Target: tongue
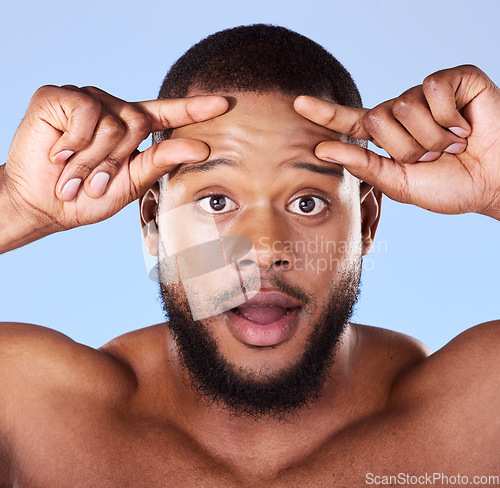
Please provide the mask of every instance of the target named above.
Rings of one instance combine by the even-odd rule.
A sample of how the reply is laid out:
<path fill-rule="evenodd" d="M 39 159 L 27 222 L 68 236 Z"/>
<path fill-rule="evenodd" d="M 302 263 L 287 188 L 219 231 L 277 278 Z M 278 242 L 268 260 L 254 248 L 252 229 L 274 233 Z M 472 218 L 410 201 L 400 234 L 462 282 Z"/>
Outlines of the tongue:
<path fill-rule="evenodd" d="M 282 318 L 286 313 L 288 309 L 284 307 L 276 306 L 265 306 L 259 307 L 250 306 L 246 307 L 238 307 L 237 309 L 240 314 L 248 320 L 252 321 L 261 325 L 266 325 L 274 322 Z"/>

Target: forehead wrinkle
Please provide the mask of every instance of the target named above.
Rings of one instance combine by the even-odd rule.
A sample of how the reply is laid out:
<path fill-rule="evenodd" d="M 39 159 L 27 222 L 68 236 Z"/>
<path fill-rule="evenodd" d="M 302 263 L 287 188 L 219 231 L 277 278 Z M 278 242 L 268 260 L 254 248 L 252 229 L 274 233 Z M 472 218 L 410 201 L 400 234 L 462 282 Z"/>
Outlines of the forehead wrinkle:
<path fill-rule="evenodd" d="M 263 128 L 260 123 L 260 116 L 253 114 L 239 114 L 239 119 L 226 126 L 224 116 L 225 114 L 215 119 L 198 123 L 192 128 L 198 130 L 195 135 L 191 134 L 187 137 L 201 139 L 206 138 L 215 139 L 225 146 L 230 147 L 248 143 L 250 138 L 263 138 L 270 137 L 274 139 L 283 139 L 289 147 L 317 145 L 321 141 L 340 140 L 342 136 L 338 133 L 302 118 L 291 120 L 286 116 L 282 119 L 278 114 L 276 126 Z M 183 137 L 184 128 L 174 130 Z M 189 131 L 191 126 L 187 126 Z"/>
<path fill-rule="evenodd" d="M 340 140 L 341 134 L 337 132 L 304 119 L 300 121 L 300 125 L 296 124 L 287 131 L 288 135 L 302 135 L 310 140 L 310 139 L 323 141 L 328 140 Z M 301 143 L 299 142 L 296 144 L 303 145 L 308 143 L 305 141 Z"/>

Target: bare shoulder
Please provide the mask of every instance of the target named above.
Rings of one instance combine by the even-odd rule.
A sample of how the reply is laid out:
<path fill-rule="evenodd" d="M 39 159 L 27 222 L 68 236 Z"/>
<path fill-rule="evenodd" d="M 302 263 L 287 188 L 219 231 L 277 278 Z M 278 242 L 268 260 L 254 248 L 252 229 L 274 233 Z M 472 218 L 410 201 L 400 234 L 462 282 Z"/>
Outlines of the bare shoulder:
<path fill-rule="evenodd" d="M 376 347 L 385 346 L 391 348 L 402 349 L 406 352 L 410 352 L 412 351 L 419 356 L 428 356 L 432 351 L 421 341 L 413 337 L 403 333 L 379 327 L 359 324 L 352 324 L 356 329 L 359 336 L 365 337 Z"/>
<path fill-rule="evenodd" d="M 484 371 L 489 371 L 499 373 L 500 363 L 499 349 L 500 343 L 500 320 L 493 320 L 472 327 L 460 334 L 441 349 L 435 353 L 435 359 L 442 361 L 450 361 L 458 366 L 458 362 L 463 363 L 468 369 L 472 368 L 475 372 Z M 497 371 L 491 371 L 492 366 Z"/>
<path fill-rule="evenodd" d="M 440 394 L 447 394 L 452 395 L 460 392 L 463 395 L 487 395 L 490 399 L 492 395 L 500 395 L 500 384 L 498 380 L 500 372 L 500 319 L 477 325 L 461 333 L 442 348 L 431 355 L 406 377 L 403 382 L 407 391 L 419 391 L 434 388 L 439 389 Z"/>
<path fill-rule="evenodd" d="M 162 323 L 129 332 L 114 339 L 99 349 L 104 353 L 115 360 L 119 362 L 132 372 L 137 382 L 148 382 L 155 377 L 155 373 L 164 366 L 166 359 L 168 362 L 169 346 L 168 348 L 169 334 L 168 328 Z"/>
<path fill-rule="evenodd" d="M 442 348 L 430 356 L 407 380 L 407 384 L 418 390 L 425 388 L 439 388 L 442 394 L 446 392 L 451 395 L 460 393 L 462 395 L 479 395 L 493 399 L 494 394 L 500 397 L 500 384 L 498 380 L 500 372 L 500 319 L 477 325 L 460 334 Z"/>
<path fill-rule="evenodd" d="M 352 324 L 356 333 L 358 348 L 361 352 L 364 364 L 369 361 L 373 367 L 387 369 L 386 374 L 392 378 L 419 364 L 432 354 L 431 349 L 417 339 L 408 335 L 398 332 L 378 327 L 356 324 Z"/>
<path fill-rule="evenodd" d="M 371 377 L 380 385 L 385 376 L 389 382 L 387 399 L 381 411 L 381 417 L 413 445 L 425 444 L 428 452 L 440 458 L 443 452 L 447 453 L 450 466 L 459 461 L 462 470 L 472 472 L 480 466 L 498 470 L 500 466 L 497 452 L 500 448 L 500 417 L 498 413 L 500 402 L 500 320 L 474 326 L 463 332 L 438 351 L 431 354 L 425 346 L 410 337 L 379 329 L 363 328 L 364 340 L 370 344 L 369 348 L 380 350 L 368 357 L 377 358 L 371 369 L 378 368 L 377 374 Z M 395 361 L 395 367 L 387 366 Z"/>
<path fill-rule="evenodd" d="M 123 382 L 126 377 L 125 368 L 116 360 L 103 352 L 78 343 L 61 333 L 51 329 L 31 324 L 19 323 L 0 323 L 0 383 L 4 392 L 9 391 L 8 396 L 0 396 L 0 402 L 16 401 L 16 395 L 25 398 L 28 392 L 43 394 L 62 390 L 75 393 L 86 388 L 91 389 L 96 394 L 110 392 L 110 384 Z"/>
<path fill-rule="evenodd" d="M 442 433 L 455 441 L 456 445 L 463 443 L 474 445 L 480 438 L 482 447 L 483 460 L 498 464 L 497 452 L 500 447 L 500 419 L 498 412 L 500 401 L 500 354 L 500 321 L 497 320 L 475 326 L 463 332 L 443 347 L 403 375 L 395 382 L 392 392 L 391 405 L 399 411 L 411 412 L 411 416 L 420 424 L 431 425 L 431 430 Z"/>
<path fill-rule="evenodd" d="M 378 327 L 356 324 L 351 324 L 345 339 L 349 345 L 349 353 L 350 373 L 353 384 L 357 385 L 360 397 L 364 399 L 364 403 L 373 411 L 379 411 L 385 409 L 390 398 L 393 387 L 398 378 L 425 361 L 431 352 L 423 343 L 414 338 L 404 334 Z"/>
<path fill-rule="evenodd" d="M 364 344 L 363 350 L 366 357 L 373 361 L 394 362 L 396 372 L 394 388 L 396 394 L 403 391 L 406 396 L 412 391 L 422 393 L 422 389 L 438 388 L 443 393 L 443 385 L 447 385 L 447 391 L 463 390 L 464 385 L 469 382 L 476 392 L 480 387 L 491 394 L 497 392 L 500 396 L 500 383 L 498 379 L 500 372 L 500 319 L 471 327 L 460 334 L 439 350 L 434 353 L 420 341 L 410 336 L 389 330 L 375 327 L 356 325 L 358 335 Z"/>
<path fill-rule="evenodd" d="M 21 323 L 0 323 L 0 486 L 10 486 L 15 468 L 20 462 L 14 460 L 13 452 L 24 453 L 44 443 L 49 433 L 57 430 L 56 425 L 60 425 L 60 418 L 70 418 L 90 412 L 96 414 L 110 408 L 130 390 L 133 383 L 132 376 L 120 362 L 105 353 L 77 343 L 59 332 L 37 325 Z M 44 439 L 35 441 L 35 433 L 39 433 Z"/>

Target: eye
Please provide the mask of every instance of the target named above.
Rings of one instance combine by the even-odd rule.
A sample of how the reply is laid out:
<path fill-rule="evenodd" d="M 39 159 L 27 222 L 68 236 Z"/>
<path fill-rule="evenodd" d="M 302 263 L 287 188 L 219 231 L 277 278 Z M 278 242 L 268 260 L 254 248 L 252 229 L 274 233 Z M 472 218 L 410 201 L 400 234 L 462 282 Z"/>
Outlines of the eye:
<path fill-rule="evenodd" d="M 223 195 L 213 195 L 202 198 L 197 202 L 201 209 L 208 213 L 213 214 L 217 214 L 226 213 L 231 211 L 237 208 L 236 204 L 229 198 Z"/>
<path fill-rule="evenodd" d="M 287 206 L 287 210 L 293 213 L 301 215 L 308 215 L 310 216 L 317 215 L 324 211 L 327 207 L 325 201 L 317 197 L 311 196 L 303 196 L 298 198 L 293 201 Z"/>

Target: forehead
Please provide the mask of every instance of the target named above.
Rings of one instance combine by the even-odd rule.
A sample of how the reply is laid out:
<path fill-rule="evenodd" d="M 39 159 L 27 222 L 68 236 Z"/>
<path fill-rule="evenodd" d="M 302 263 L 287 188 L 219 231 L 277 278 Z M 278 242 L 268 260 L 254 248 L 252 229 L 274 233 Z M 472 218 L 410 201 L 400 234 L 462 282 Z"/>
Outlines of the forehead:
<path fill-rule="evenodd" d="M 299 115 L 293 108 L 293 102 L 295 97 L 287 96 L 279 92 L 266 92 L 262 93 L 246 92 L 221 94 L 227 97 L 230 103 L 230 109 L 224 114 L 212 120 L 173 130 L 172 138 L 197 138 L 203 140 L 209 144 L 212 150 L 228 150 L 240 148 L 244 145 L 256 151 L 274 149 L 304 149 L 312 151 L 319 142 L 326 140 L 337 140 L 341 137 L 335 132 L 313 123 Z"/>
<path fill-rule="evenodd" d="M 234 182 L 237 178 L 245 180 L 247 191 L 252 187 L 270 191 L 284 190 L 300 182 L 314 186 L 311 178 L 334 179 L 337 190 L 349 190 L 358 188 L 358 180 L 344 170 L 340 164 L 322 161 L 315 156 L 315 148 L 321 142 L 331 140 L 341 140 L 341 135 L 322 126 L 315 124 L 297 113 L 293 107 L 295 97 L 276 92 L 256 93 L 252 92 L 218 93 L 230 101 L 230 109 L 224 114 L 211 120 L 186 126 L 173 131 L 172 138 L 188 138 L 202 140 L 210 147 L 210 156 L 206 162 L 182 164 L 168 175 L 168 189 L 178 184 L 196 184 L 209 177 L 220 182 L 229 178 Z M 195 92 L 188 95 L 204 94 Z"/>

